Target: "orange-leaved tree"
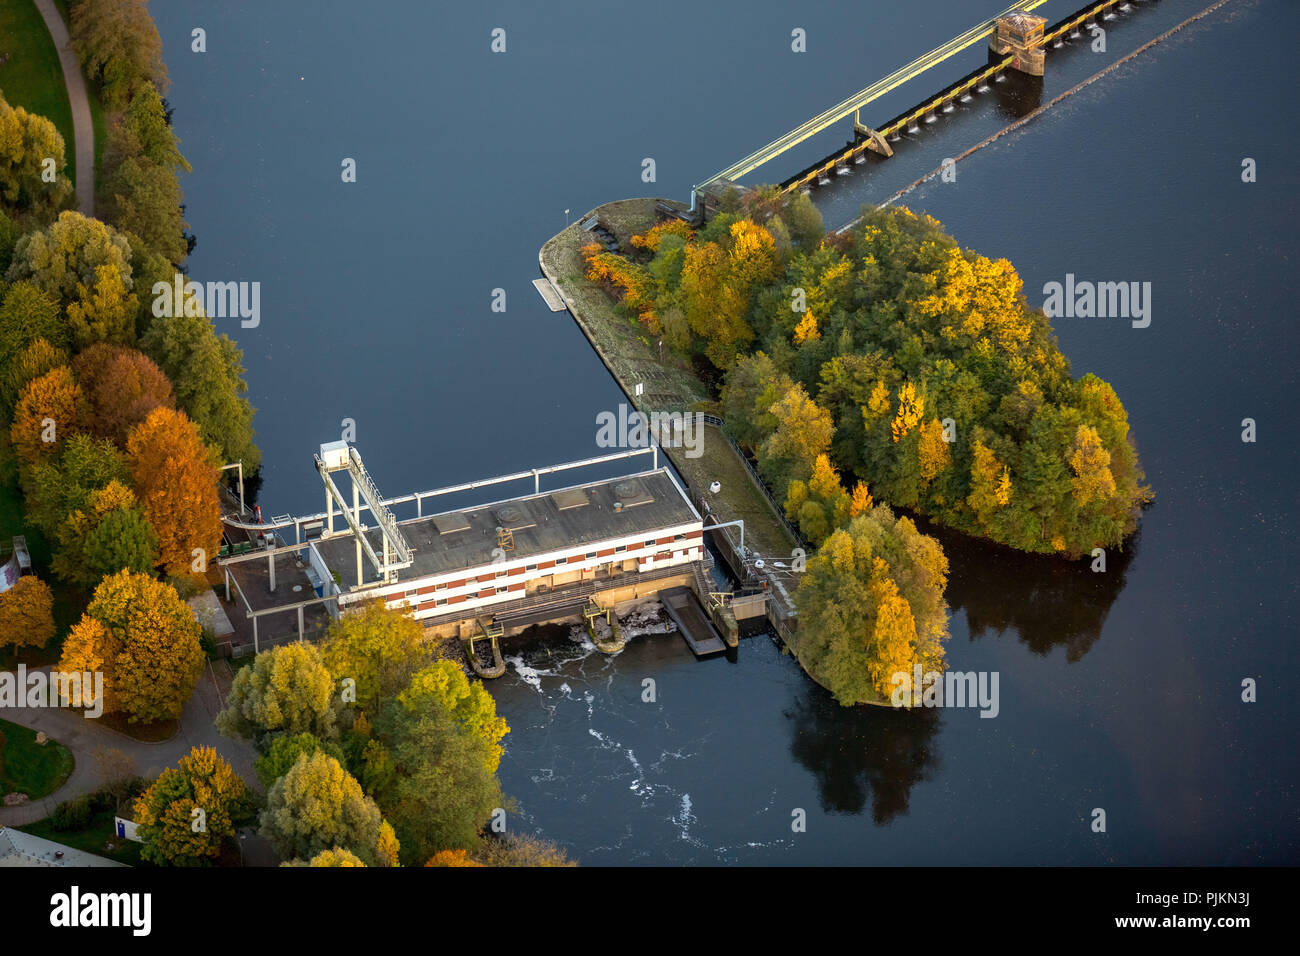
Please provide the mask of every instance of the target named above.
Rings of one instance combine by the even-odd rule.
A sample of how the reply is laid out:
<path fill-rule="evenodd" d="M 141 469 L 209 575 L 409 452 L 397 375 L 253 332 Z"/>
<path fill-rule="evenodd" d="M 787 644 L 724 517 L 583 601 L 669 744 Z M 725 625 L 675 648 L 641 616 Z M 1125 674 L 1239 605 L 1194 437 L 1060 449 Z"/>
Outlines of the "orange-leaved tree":
<path fill-rule="evenodd" d="M 205 658 L 200 644 L 201 628 L 192 611 L 171 586 L 148 575 L 125 570 L 102 579 L 80 623 L 73 628 L 65 641 L 59 668 L 64 671 L 104 671 L 105 712 L 122 712 L 132 724 L 178 718 L 197 685 Z"/>
<path fill-rule="evenodd" d="M 217 552 L 222 532 L 218 491 L 218 473 L 196 427 L 184 413 L 160 406 L 151 412 L 146 419 L 131 430 L 127 440 L 128 463 L 141 508 L 159 538 L 159 560 L 169 574 L 180 575 L 201 571 Z"/>
<path fill-rule="evenodd" d="M 158 407 L 175 408 L 175 401 L 170 381 L 153 361 L 137 350 L 101 342 L 90 346 L 74 358 L 73 367 L 77 380 L 87 397 L 90 413 L 87 426 L 96 437 L 109 437 L 120 447 L 124 446 L 130 430 Z"/>
<path fill-rule="evenodd" d="M 81 428 L 85 414 L 85 399 L 68 366 L 59 366 L 27 383 L 20 394 L 10 430 L 10 438 L 20 465 L 29 470 L 40 463 L 54 458 L 63 440 Z"/>
<path fill-rule="evenodd" d="M 18 579 L 14 586 L 0 594 L 0 647 L 41 647 L 55 634 L 55 628 L 52 615 L 53 601 L 49 587 L 37 577 L 29 575 Z"/>

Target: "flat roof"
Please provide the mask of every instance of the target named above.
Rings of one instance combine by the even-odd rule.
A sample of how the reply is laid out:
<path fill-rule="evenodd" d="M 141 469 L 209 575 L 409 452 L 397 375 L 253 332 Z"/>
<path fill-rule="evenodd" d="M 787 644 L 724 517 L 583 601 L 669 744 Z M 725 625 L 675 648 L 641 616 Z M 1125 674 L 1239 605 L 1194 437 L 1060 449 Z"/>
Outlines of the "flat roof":
<path fill-rule="evenodd" d="M 14 829 L 5 827 L 0 829 L 0 867 L 35 867 L 39 866 L 94 867 L 124 867 L 124 864 Z"/>
<path fill-rule="evenodd" d="M 507 563 L 596 543 L 693 523 L 702 520 L 665 468 L 511 499 L 399 522 L 400 527 L 413 551 L 411 567 L 398 572 L 398 580 L 412 580 L 484 567 L 493 564 L 493 551 L 499 546 L 498 527 L 511 529 L 514 547 L 506 556 Z M 355 574 L 355 542 L 344 521 L 337 518 L 333 537 L 316 540 L 314 545 L 330 570 L 337 570 L 347 587 Z M 365 534 L 377 553 L 382 554 L 383 539 L 378 527 L 369 527 Z M 368 581 L 375 573 L 367 558 L 362 557 Z M 624 505 L 618 513 L 613 509 L 616 500 Z"/>

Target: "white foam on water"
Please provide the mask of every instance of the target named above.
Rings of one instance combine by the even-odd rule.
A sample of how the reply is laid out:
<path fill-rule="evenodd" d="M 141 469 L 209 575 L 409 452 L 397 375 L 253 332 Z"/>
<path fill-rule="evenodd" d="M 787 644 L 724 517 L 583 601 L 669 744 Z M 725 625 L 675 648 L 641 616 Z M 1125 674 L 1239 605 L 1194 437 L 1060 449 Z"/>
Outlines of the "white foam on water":
<path fill-rule="evenodd" d="M 555 676 L 555 672 L 551 670 L 540 670 L 532 667 L 525 663 L 522 656 L 511 656 L 505 658 L 506 663 L 514 667 L 515 671 L 523 682 L 530 685 L 540 693 L 542 689 L 540 679 L 544 676 Z"/>

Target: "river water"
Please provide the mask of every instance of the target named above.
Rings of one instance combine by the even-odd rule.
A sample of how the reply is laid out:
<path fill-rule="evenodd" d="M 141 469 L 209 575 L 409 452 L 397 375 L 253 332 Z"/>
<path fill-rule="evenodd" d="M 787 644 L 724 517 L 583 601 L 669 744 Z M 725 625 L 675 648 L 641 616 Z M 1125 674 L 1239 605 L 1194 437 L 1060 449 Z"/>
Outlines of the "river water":
<path fill-rule="evenodd" d="M 647 611 L 623 653 L 608 659 L 566 628 L 548 628 L 509 648 L 513 666 L 491 688 L 512 729 L 500 776 L 517 805 L 511 826 L 556 840 L 584 863 L 891 863 L 1236 864 L 1300 860 L 1297 794 L 1295 439 L 1288 431 L 1295 393 L 1296 189 L 1293 58 L 1300 10 L 1283 0 L 1235 0 L 958 164 L 956 182 L 930 181 L 901 200 L 940 219 L 965 246 L 1014 262 L 1035 305 L 1046 281 L 1151 281 L 1152 324 L 1141 330 L 1122 319 L 1056 319 L 1055 330 L 1075 369 L 1107 378 L 1124 401 L 1155 498 L 1131 547 L 1098 576 L 1084 565 L 1022 556 L 950 535 L 951 669 L 998 672 L 1001 708 L 993 720 L 972 709 L 906 713 L 841 709 L 761 632 L 729 657 L 700 662 Z M 310 454 L 353 420 L 357 443 L 382 490 L 391 495 L 596 454 L 594 417 L 625 399 L 570 317 L 549 312 L 531 288 L 540 244 L 573 217 L 607 200 L 645 194 L 686 198 L 693 183 L 1004 6 L 983 0 L 916 0 L 903 4 L 664 1 L 635 7 L 571 0 L 546 5 L 304 2 L 155 3 L 171 75 L 175 125 L 196 172 L 185 180 L 195 278 L 262 282 L 262 325 L 224 328 L 243 347 L 265 463 L 260 501 L 268 514 L 322 510 Z M 1014 76 L 906 138 L 891 161 L 870 163 L 812 195 L 835 227 L 1206 6 L 1210 0 L 1148 0 L 1106 22 L 1106 52 L 1082 38 L 1051 54 L 1041 85 Z M 879 125 L 985 60 L 979 45 L 874 104 L 863 118 Z M 779 159 L 755 178 L 782 179 L 840 145 L 848 130 L 834 130 Z M 357 159 L 358 182 L 339 181 L 344 157 Z M 1053 0 L 1039 11 L 1053 21 L 1075 8 Z M 207 30 L 207 53 L 190 52 L 192 28 Z M 1258 703 L 1241 702 L 1242 679 L 1258 681 Z M 808 53 L 790 52 L 793 28 L 806 30 Z M 1242 418 L 1258 422 L 1258 442 L 1241 442 Z M 506 29 L 506 53 L 490 52 L 492 28 Z M 1242 158 L 1257 161 L 1258 182 L 1242 183 Z M 491 312 L 492 289 L 506 289 L 507 311 Z M 645 157 L 655 159 L 657 183 L 640 180 Z M 1092 832 L 1095 808 L 1105 809 L 1106 833 Z"/>

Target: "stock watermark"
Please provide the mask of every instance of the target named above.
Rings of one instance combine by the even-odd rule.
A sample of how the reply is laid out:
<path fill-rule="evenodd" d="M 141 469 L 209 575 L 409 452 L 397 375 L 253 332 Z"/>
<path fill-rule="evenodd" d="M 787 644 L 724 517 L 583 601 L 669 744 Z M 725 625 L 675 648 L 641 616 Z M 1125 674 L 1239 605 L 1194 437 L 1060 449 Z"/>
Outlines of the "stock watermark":
<path fill-rule="evenodd" d="M 83 893 L 77 885 L 72 885 L 68 893 L 56 893 L 50 899 L 51 911 L 49 919 L 52 928 L 130 928 L 134 936 L 141 937 L 151 935 L 151 894 L 147 892 L 96 893 L 90 892 Z"/>
<path fill-rule="evenodd" d="M 237 281 L 201 283 L 186 279 L 182 273 L 176 273 L 172 283 L 159 281 L 151 289 L 154 296 L 152 314 L 156 317 L 206 316 L 210 318 L 240 318 L 242 328 L 256 328 L 260 323 L 260 282 Z"/>
<path fill-rule="evenodd" d="M 596 444 L 602 448 L 635 448 L 648 447 L 652 436 L 657 443 L 669 447 L 681 447 L 685 449 L 685 457 L 694 459 L 702 456 L 705 423 L 703 413 L 652 412 L 649 416 L 624 404 L 620 404 L 617 411 L 601 411 L 596 416 L 597 433 Z"/>
<path fill-rule="evenodd" d="M 25 664 L 19 663 L 16 672 L 8 671 L 0 672 L 0 709 L 17 708 L 41 709 L 62 707 L 85 710 L 85 718 L 92 719 L 103 716 L 104 676 L 102 671 L 71 672 L 34 670 L 29 672 Z"/>
<path fill-rule="evenodd" d="M 891 683 L 894 687 L 891 696 L 891 703 L 894 707 L 957 708 L 979 708 L 981 718 L 995 718 L 1000 711 L 999 688 L 999 672 L 922 672 L 921 664 L 916 664 L 912 673 L 901 671 L 892 674 Z"/>
<path fill-rule="evenodd" d="M 1151 322 L 1152 286 L 1151 281 L 1109 282 L 1076 281 L 1074 273 L 1067 273 L 1064 283 L 1050 281 L 1043 286 L 1044 304 L 1043 309 L 1049 318 L 1128 318 L 1134 328 L 1147 328 Z"/>

